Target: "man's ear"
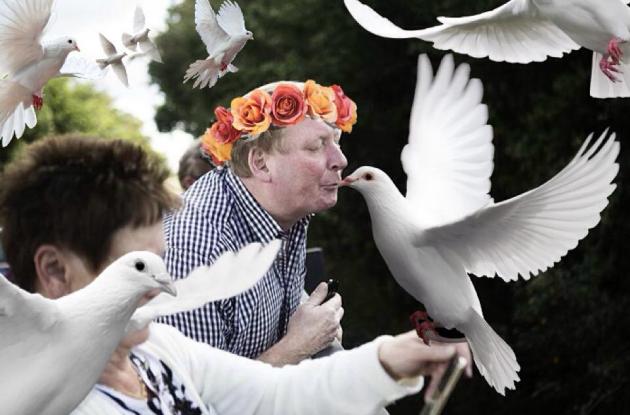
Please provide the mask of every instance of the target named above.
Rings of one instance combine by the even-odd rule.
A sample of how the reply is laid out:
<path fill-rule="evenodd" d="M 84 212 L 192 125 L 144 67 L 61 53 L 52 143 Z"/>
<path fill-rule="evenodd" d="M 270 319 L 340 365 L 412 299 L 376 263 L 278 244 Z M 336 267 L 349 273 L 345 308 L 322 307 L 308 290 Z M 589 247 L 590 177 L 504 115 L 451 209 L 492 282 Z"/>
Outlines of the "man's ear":
<path fill-rule="evenodd" d="M 65 255 L 59 248 L 53 245 L 42 245 L 36 251 L 34 257 L 34 262 L 36 274 L 38 291 L 46 297 L 55 299 L 63 296 L 71 292 L 70 281 Z"/>
<path fill-rule="evenodd" d="M 268 158 L 268 154 L 259 148 L 252 148 L 248 155 L 248 163 L 253 176 L 254 177 L 265 182 L 269 182 L 271 178 L 270 172 L 267 164 Z"/>

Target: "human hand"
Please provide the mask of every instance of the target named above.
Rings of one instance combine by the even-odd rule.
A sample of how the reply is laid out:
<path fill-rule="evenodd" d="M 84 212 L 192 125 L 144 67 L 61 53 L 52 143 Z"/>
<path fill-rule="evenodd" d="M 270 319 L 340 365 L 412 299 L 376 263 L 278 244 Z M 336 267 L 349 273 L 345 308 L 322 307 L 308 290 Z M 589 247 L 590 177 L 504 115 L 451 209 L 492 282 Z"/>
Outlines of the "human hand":
<path fill-rule="evenodd" d="M 322 304 L 327 294 L 327 283 L 320 283 L 308 299 L 298 307 L 294 314 L 290 318 L 287 329 L 287 333 L 284 340 L 299 353 L 305 357 L 309 357 L 318 352 L 329 345 L 337 336 L 341 337 L 341 329 L 340 322 L 344 312 L 340 295 L 336 294 L 329 300 Z"/>
<path fill-rule="evenodd" d="M 457 350 L 453 344 L 435 344 L 428 346 L 418 337 L 415 331 L 410 331 L 382 343 L 379 348 L 378 355 L 380 363 L 389 375 L 396 380 L 414 377 L 421 375 L 431 377 L 431 381 L 425 393 L 425 398 L 432 395 L 447 368 L 450 358 L 455 355 Z"/>

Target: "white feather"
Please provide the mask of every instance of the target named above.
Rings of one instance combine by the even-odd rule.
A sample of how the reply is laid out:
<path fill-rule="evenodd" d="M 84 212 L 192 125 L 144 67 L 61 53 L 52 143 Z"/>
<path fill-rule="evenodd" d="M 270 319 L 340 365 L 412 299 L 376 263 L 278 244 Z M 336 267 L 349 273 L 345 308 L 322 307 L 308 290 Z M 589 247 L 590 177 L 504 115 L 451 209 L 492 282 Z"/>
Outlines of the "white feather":
<path fill-rule="evenodd" d="M 246 32 L 244 17 L 242 11 L 237 3 L 230 0 L 225 0 L 220 7 L 217 17 L 217 22 L 228 35 L 232 37 L 241 35 Z"/>

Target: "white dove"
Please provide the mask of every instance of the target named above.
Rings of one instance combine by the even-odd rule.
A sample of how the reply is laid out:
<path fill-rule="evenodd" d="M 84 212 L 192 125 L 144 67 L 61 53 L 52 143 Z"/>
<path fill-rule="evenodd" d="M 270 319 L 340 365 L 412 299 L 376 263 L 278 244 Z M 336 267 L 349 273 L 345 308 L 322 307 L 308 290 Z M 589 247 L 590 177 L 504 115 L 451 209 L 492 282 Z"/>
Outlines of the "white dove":
<path fill-rule="evenodd" d="M 344 0 L 346 7 L 357 22 L 368 31 L 380 36 L 392 38 L 407 38 L 414 37 L 432 42 L 437 49 L 448 49 L 478 58 L 487 57 L 494 61 L 505 61 L 513 63 L 528 63 L 534 61 L 544 61 L 548 56 L 557 57 L 583 47 L 594 51 L 590 93 L 595 98 L 630 97 L 630 63 L 621 62 L 630 37 L 630 10 L 624 0 L 512 0 L 493 10 L 473 16 L 456 18 L 438 17 L 441 25 L 419 30 L 404 30 L 357 0 Z"/>
<path fill-rule="evenodd" d="M 101 69 L 111 66 L 114 72 L 121 82 L 127 87 L 129 86 L 127 72 L 122 59 L 127 56 L 126 52 L 118 52 L 116 48 L 103 34 L 99 33 L 100 41 L 103 49 L 107 56 L 106 58 L 95 60 Z"/>
<path fill-rule="evenodd" d="M 176 295 L 163 261 L 159 256 L 149 252 L 132 252 L 121 257 L 110 265 L 88 286 L 56 300 L 47 299 L 37 294 L 30 294 L 0 277 L 0 380 L 0 400 L 3 414 L 28 414 L 67 415 L 84 399 L 98 379 L 112 354 L 124 335 L 127 324 L 144 296 L 157 289 Z"/>
<path fill-rule="evenodd" d="M 199 87 L 201 89 L 214 86 L 220 77 L 224 76 L 228 72 L 237 72 L 238 70 L 232 63 L 237 54 L 242 50 L 248 40 L 253 39 L 253 34 L 245 28 L 244 18 L 241 10 L 237 3 L 227 0 L 223 2 L 217 16 L 207 0 L 196 0 L 195 7 L 195 17 L 196 29 L 205 44 L 209 57 L 203 60 L 198 60 L 190 65 L 184 77 L 184 83 L 191 79 L 197 78 L 193 84 L 193 88 Z"/>
<path fill-rule="evenodd" d="M 477 294 L 467 273 L 491 277 L 496 274 L 506 281 L 517 280 L 520 274 L 525 280 L 550 267 L 578 243 L 597 224 L 615 186 L 611 182 L 619 171 L 615 160 L 620 149 L 613 133 L 607 140 L 605 131 L 591 147 L 591 134 L 569 165 L 545 184 L 511 199 L 495 204 L 488 194 L 493 166 L 492 128 L 487 123 L 487 107 L 481 103 L 482 85 L 478 79 L 469 80 L 469 65 L 462 64 L 455 71 L 452 56 L 445 57 L 435 78 L 428 58 L 422 54 L 419 59 L 417 87 L 411 115 L 409 139 L 401 154 L 402 164 L 408 178 L 406 197 L 401 194 L 386 173 L 373 167 L 360 167 L 341 182 L 359 191 L 365 199 L 371 216 L 374 240 L 395 279 L 407 292 L 424 305 L 432 318 L 448 329 L 456 328 L 465 335 L 470 345 L 476 365 L 489 384 L 503 395 L 505 388 L 514 389 L 520 368 L 512 350 L 494 331 L 484 319 Z"/>
<path fill-rule="evenodd" d="M 125 47 L 135 52 L 139 44 L 140 50 L 144 56 L 148 56 L 153 60 L 162 63 L 162 59 L 157 47 L 149 37 L 148 35 L 150 31 L 146 26 L 144 13 L 140 5 L 137 4 L 134 15 L 133 30 L 134 34 L 124 33 L 122 35 L 122 42 Z"/>
<path fill-rule="evenodd" d="M 20 139 L 26 127 L 33 128 L 37 121 L 34 108 L 39 110 L 43 104 L 43 88 L 50 79 L 57 76 L 71 76 L 92 77 L 92 74 L 79 72 L 97 66 L 77 57 L 71 60 L 68 54 L 79 49 L 75 40 L 69 36 L 41 42 L 51 15 L 51 10 L 54 0 L 0 0 L 0 78 L 4 74 L 5 78 L 0 79 L 0 133 L 3 148 L 7 146 L 14 135 Z"/>
<path fill-rule="evenodd" d="M 199 267 L 192 271 L 186 278 L 175 281 L 174 285 L 177 290 L 177 297 L 160 294 L 135 312 L 128 327 L 128 331 L 134 331 L 142 328 L 158 317 L 196 309 L 207 303 L 232 297 L 251 288 L 264 276 L 271 266 L 281 246 L 281 240 L 275 240 L 264 246 L 259 243 L 253 243 L 244 247 L 236 253 L 230 252 L 225 252 L 210 266 Z"/>

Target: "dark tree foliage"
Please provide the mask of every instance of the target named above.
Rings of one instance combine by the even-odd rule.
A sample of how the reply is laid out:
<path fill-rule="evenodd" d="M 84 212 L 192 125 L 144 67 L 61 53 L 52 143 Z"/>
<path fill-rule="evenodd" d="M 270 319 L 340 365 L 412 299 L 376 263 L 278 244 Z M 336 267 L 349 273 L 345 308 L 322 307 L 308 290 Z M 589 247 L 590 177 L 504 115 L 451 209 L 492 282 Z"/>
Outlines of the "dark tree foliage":
<path fill-rule="evenodd" d="M 501 397 L 476 373 L 474 379 L 461 381 L 446 409 L 446 414 L 630 414 L 630 278 L 630 257 L 627 252 L 630 235 L 628 177 L 630 162 L 626 147 L 630 134 L 629 100 L 594 100 L 588 94 L 592 53 L 582 49 L 563 58 L 525 65 L 498 63 L 456 54 L 456 62 L 470 62 L 472 75 L 484 81 L 485 97 L 495 134 L 495 162 L 492 195 L 499 202 L 541 184 L 558 171 L 571 159 L 589 132 L 601 133 L 607 126 L 617 133 L 622 146 L 617 187 L 599 225 L 554 268 L 528 281 L 506 284 L 502 280 L 472 277 L 479 294 L 487 320 L 514 349 L 522 368 L 517 389 Z M 427 53 L 436 67 L 444 53 L 419 40 L 386 40 L 367 33 L 354 22 L 341 1 L 301 0 L 241 0 L 248 28 L 254 32 L 255 40 L 249 42 L 234 62 L 241 72 L 226 75 L 213 89 L 198 91 L 180 83 L 188 63 L 207 56 L 193 26 L 193 0 L 172 8 L 168 30 L 157 39 L 167 64 L 151 66 L 152 77 L 166 94 L 166 102 L 158 111 L 157 122 L 164 131 L 179 125 L 198 135 L 213 121 L 212 108 L 264 83 L 284 79 L 303 80 L 312 78 L 323 84 L 339 83 L 359 106 L 359 121 L 352 133 L 341 140 L 350 162 L 347 173 L 364 164 L 377 166 L 389 173 L 403 192 L 406 180 L 398 159 L 408 133 L 408 119 L 414 91 L 418 53 Z M 328 272 L 340 280 L 346 311 L 344 319 L 345 345 L 354 346 L 385 333 L 396 333 L 409 329 L 407 316 L 420 306 L 393 281 L 371 238 L 370 220 L 365 203 L 355 191 L 342 189 L 337 207 L 316 217 L 310 229 L 310 244 L 325 247 Z M 434 25 L 437 15 L 456 16 L 478 13 L 499 5 L 502 1 L 443 0 L 439 1 L 364 1 L 402 27 L 416 28 Z M 421 397 L 416 395 L 391 406 L 391 414 L 418 413 Z"/>

